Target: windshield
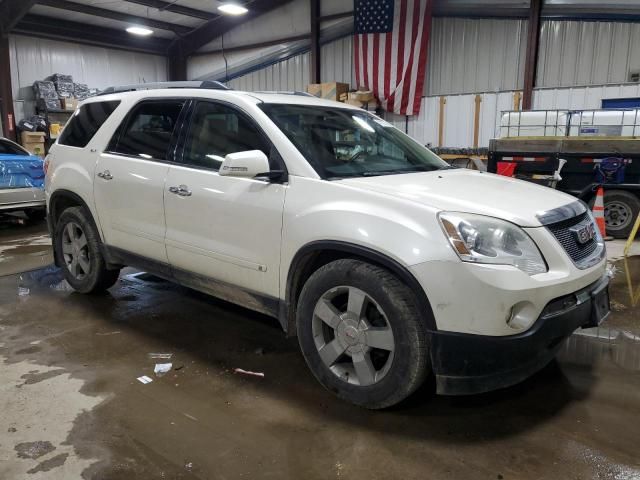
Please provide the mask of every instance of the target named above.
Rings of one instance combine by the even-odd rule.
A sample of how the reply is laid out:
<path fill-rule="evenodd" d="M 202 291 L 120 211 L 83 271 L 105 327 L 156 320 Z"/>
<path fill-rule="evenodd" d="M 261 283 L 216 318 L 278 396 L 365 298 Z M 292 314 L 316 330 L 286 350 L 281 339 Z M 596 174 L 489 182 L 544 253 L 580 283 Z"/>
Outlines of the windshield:
<path fill-rule="evenodd" d="M 449 168 L 448 164 L 426 148 L 422 146 L 380 118 L 363 111 L 338 108 L 280 104 L 261 104 L 260 107 L 285 134 L 322 178 L 329 179 L 383 175 L 430 171 Z"/>
<path fill-rule="evenodd" d="M 28 152 L 17 145 L 11 142 L 4 139 L 0 139 L 0 154 L 17 155 L 23 156 L 30 155 Z"/>

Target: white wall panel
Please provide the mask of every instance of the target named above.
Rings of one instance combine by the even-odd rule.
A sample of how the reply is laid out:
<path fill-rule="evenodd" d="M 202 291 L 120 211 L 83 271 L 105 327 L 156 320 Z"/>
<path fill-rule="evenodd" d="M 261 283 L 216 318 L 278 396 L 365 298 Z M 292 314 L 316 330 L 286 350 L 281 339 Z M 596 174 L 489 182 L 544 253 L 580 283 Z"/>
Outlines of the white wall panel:
<path fill-rule="evenodd" d="M 32 85 L 34 81 L 43 79 L 55 73 L 59 73 L 72 75 L 75 82 L 88 84 L 92 88 L 104 88 L 109 86 L 136 83 L 165 81 L 167 77 L 166 59 L 160 56 L 124 51 L 18 35 L 11 35 L 9 40 L 12 83 L 16 120 L 23 119 L 25 112 L 29 117 L 33 112 L 33 101 Z"/>
<path fill-rule="evenodd" d="M 231 80 L 227 83 L 231 88 L 248 91 L 269 90 L 300 91 L 305 91 L 306 87 L 309 82 L 309 53 L 305 53 L 274 64 L 267 67 L 237 78 Z"/>
<path fill-rule="evenodd" d="M 321 55 L 321 78 L 322 82 L 336 81 L 350 84 L 355 88 L 355 81 L 353 57 L 352 36 L 349 36 L 333 41 L 321 46 L 320 57 Z"/>
<path fill-rule="evenodd" d="M 640 23 L 606 22 L 553 21 L 542 21 L 539 58 L 537 73 L 537 86 L 548 87 L 619 83 L 628 82 L 629 71 L 640 71 Z"/>
<path fill-rule="evenodd" d="M 594 86 L 562 88 L 550 89 L 552 88 L 535 89 L 534 94 L 533 103 L 534 109 L 595 109 L 602 108 L 602 99 L 629 98 L 636 98 L 640 97 L 640 84 L 627 84 L 625 85 L 616 85 Z"/>
<path fill-rule="evenodd" d="M 473 19 L 438 17 L 433 19 L 427 72 L 426 95 L 434 95 L 508 90 L 522 88 L 527 30 L 527 20 L 499 19 Z"/>

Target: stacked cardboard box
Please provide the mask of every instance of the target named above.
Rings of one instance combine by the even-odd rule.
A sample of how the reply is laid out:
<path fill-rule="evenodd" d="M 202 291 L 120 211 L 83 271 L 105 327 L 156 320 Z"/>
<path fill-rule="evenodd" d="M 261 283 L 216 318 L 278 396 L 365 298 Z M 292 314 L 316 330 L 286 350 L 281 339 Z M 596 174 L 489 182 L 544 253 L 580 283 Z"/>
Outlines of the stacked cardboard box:
<path fill-rule="evenodd" d="M 313 84 L 309 84 L 307 88 L 307 92 L 317 97 L 324 99 L 337 101 L 341 101 L 341 96 L 349 92 L 349 85 L 345 83 L 335 82 L 326 82 L 328 83 Z"/>
<path fill-rule="evenodd" d="M 31 153 L 35 155 L 44 156 L 45 154 L 45 133 L 41 132 L 34 132 L 23 131 L 21 134 L 21 143 L 24 148 Z"/>

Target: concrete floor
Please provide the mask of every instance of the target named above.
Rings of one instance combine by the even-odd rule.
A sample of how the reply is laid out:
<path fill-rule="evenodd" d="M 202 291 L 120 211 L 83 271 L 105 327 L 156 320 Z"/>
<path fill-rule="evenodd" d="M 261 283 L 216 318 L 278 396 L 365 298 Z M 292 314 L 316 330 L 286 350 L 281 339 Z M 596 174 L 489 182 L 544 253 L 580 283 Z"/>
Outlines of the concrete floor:
<path fill-rule="evenodd" d="M 640 479 L 640 305 L 640 256 L 619 262 L 611 290 L 614 313 L 602 328 L 580 331 L 567 342 L 556 361 L 522 385 L 489 394 L 462 398 L 432 397 L 429 385 L 408 404 L 390 411 L 371 412 L 343 403 L 324 390 L 309 373 L 293 339 L 286 339 L 274 320 L 128 269 L 108 295 L 86 296 L 73 293 L 53 266 L 44 225 L 22 224 L 15 218 L 0 220 L 0 283 L 0 479 L 236 479 L 241 478 L 308 479 L 543 479 Z M 153 375 L 154 364 L 172 362 L 172 370 L 163 376 Z M 265 373 L 264 378 L 232 373 L 236 367 Z M 144 374 L 154 379 L 146 385 L 135 380 Z M 151 358 L 157 354 L 170 354 L 170 360 Z"/>

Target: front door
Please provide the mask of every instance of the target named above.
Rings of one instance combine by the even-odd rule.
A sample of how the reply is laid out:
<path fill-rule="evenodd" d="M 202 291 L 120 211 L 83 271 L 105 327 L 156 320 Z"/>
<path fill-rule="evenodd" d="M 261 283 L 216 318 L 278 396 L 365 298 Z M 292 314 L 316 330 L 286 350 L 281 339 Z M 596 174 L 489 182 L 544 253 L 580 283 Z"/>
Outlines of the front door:
<path fill-rule="evenodd" d="M 152 260 L 168 263 L 164 241 L 165 230 L 164 199 L 164 187 L 171 157 L 171 148 L 184 100 L 150 100 L 139 103 L 124 120 L 106 152 L 100 154 L 95 172 L 94 193 L 96 206 L 106 244 Z"/>
<path fill-rule="evenodd" d="M 279 271 L 282 218 L 286 186 L 252 179 L 220 176 L 218 170 L 224 157 L 230 153 L 251 150 L 261 150 L 269 156 L 276 157 L 269 140 L 250 118 L 234 108 L 220 103 L 201 101 L 196 104 L 185 140 L 181 165 L 172 165 L 169 170 L 165 190 L 166 244 L 168 258 L 176 276 L 187 283 L 196 283 L 211 279 L 266 296 L 277 298 L 279 294 Z M 200 280 L 189 282 L 189 274 L 196 273 Z"/>

